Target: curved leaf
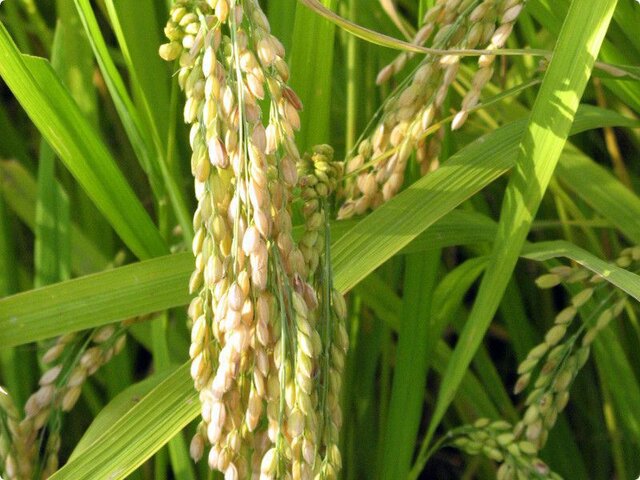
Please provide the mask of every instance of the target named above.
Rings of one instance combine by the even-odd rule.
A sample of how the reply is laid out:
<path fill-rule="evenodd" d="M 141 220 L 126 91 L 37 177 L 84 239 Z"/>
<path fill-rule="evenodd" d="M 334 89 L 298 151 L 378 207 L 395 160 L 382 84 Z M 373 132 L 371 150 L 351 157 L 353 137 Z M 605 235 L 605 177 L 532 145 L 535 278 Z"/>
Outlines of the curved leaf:
<path fill-rule="evenodd" d="M 48 62 L 41 58 L 22 56 L 11 39 L 4 25 L 0 24 L 0 74 L 41 133 L 85 190 L 133 253 L 141 259 L 161 255 L 167 252 L 167 248 L 157 229 L 130 187 L 104 144 L 92 126 L 88 123 L 67 91 L 62 85 Z"/>

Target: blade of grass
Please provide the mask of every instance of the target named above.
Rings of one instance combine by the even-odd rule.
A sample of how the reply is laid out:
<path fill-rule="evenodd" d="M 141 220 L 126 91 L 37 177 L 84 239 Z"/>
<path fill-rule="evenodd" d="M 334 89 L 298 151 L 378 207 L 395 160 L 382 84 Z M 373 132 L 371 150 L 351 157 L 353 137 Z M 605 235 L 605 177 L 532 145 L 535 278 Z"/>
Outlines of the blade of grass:
<path fill-rule="evenodd" d="M 640 23 L 640 10 L 631 1 L 624 1 L 619 3 L 618 7 L 614 15 L 614 20 L 626 34 L 628 41 L 634 45 L 636 54 L 640 53 L 640 39 L 637 34 L 637 27 Z"/>
<path fill-rule="evenodd" d="M 34 257 L 35 276 L 34 286 L 39 287 L 68 279 L 70 275 L 71 252 L 70 247 L 70 218 L 68 197 L 58 183 L 55 177 L 55 169 L 56 159 L 53 151 L 46 142 L 42 141 L 40 148 L 37 194 Z"/>
<path fill-rule="evenodd" d="M 9 117 L 4 105 L 0 105 L 0 131 L 4 132 L 0 140 L 0 158 L 9 159 L 14 159 L 19 160 L 29 167 L 32 167 L 32 159 L 27 151 L 27 147 L 24 136 L 20 132 L 19 127 L 13 119 Z"/>
<path fill-rule="evenodd" d="M 296 10 L 292 8 L 290 0 L 270 0 L 267 4 L 267 11 L 272 33 L 281 40 L 287 52 L 290 52 L 292 41 L 292 32 L 295 21 Z"/>
<path fill-rule="evenodd" d="M 31 352 L 21 351 L 17 349 L 2 348 L 0 352 L 0 362 L 3 386 L 9 391 L 19 405 L 23 404 L 31 393 L 30 388 L 34 382 L 36 369 L 27 369 L 23 371 L 16 370 L 15 365 L 31 366 L 33 360 Z M 0 197 L 0 298 L 13 294 L 19 290 L 18 278 L 16 274 L 18 262 L 16 255 L 17 251 L 12 229 L 13 221 L 1 195 Z"/>
<path fill-rule="evenodd" d="M 0 161 L 0 187 L 8 207 L 33 231 L 35 231 L 36 219 L 37 186 L 35 181 L 21 164 L 14 161 Z M 70 241 L 73 254 L 71 262 L 72 271 L 77 275 L 84 275 L 105 269 L 108 265 L 107 259 L 87 237 L 78 225 L 72 223 L 70 227 Z"/>
<path fill-rule="evenodd" d="M 166 253 L 167 248 L 150 218 L 116 166 L 115 162 L 93 128 L 85 120 L 75 103 L 61 84 L 48 63 L 42 59 L 21 56 L 4 26 L 0 24 L 0 74 L 29 116 L 67 167 L 81 184 L 133 253 L 140 258 L 148 258 Z"/>
<path fill-rule="evenodd" d="M 191 218 L 182 192 L 168 168 L 165 149 L 160 140 L 160 135 L 166 131 L 166 125 L 161 127 L 156 124 L 158 114 L 152 111 L 150 102 L 157 99 L 157 94 L 148 99 L 145 84 L 139 83 L 137 67 L 130 65 L 134 83 L 138 87 L 148 120 L 149 128 L 143 122 L 110 55 L 105 41 L 99 28 L 97 20 L 88 0 L 74 0 L 79 14 L 112 98 L 131 144 L 154 190 L 158 204 L 162 204 L 166 192 L 188 243 L 191 243 L 192 233 Z M 124 47 L 125 59 L 132 63 L 133 58 L 114 7 L 109 1 L 108 7 L 120 42 Z M 143 52 L 135 48 L 136 59 Z M 149 73 L 140 74 L 147 82 Z M 160 78 L 165 78 L 164 70 L 162 70 Z M 129 20 L 135 18 L 129 11 Z M 152 58 L 157 57 L 155 50 Z M 141 65 L 147 65 L 146 59 Z"/>
<path fill-rule="evenodd" d="M 355 287 L 354 293 L 361 296 L 366 299 L 365 304 L 376 312 L 379 317 L 385 320 L 391 328 L 397 331 L 400 329 L 400 323 L 395 313 L 396 309 L 401 307 L 400 303 L 395 301 L 396 297 L 390 297 L 387 293 L 389 288 L 386 282 L 374 271 Z"/>
<path fill-rule="evenodd" d="M 375 478 L 377 457 L 376 450 L 369 445 L 364 445 L 360 438 L 378 438 L 378 432 L 376 391 L 382 334 L 384 330 L 380 319 L 364 313 L 359 295 L 350 295 L 351 301 L 349 325 L 350 325 L 350 349 L 345 368 L 344 383 L 344 420 L 341 451 L 344 455 L 345 480 L 352 480 L 360 478 Z"/>
<path fill-rule="evenodd" d="M 111 57 L 95 16 L 89 2 L 82 0 L 74 0 L 78 13 L 88 37 L 108 89 L 131 145 L 143 169 L 147 175 L 151 186 L 158 199 L 163 198 L 165 190 L 161 180 L 160 168 L 150 149 L 150 140 L 147 132 L 143 127 L 137 111 L 128 93 L 124 82 Z"/>
<path fill-rule="evenodd" d="M 329 121 L 333 56 L 334 48 L 335 26 L 316 15 L 312 11 L 297 4 L 292 44 L 290 64 L 292 74 L 290 82 L 292 87 L 297 93 L 305 109 L 300 113 L 301 125 L 300 131 L 296 137 L 296 141 L 301 151 L 308 151 L 313 145 L 329 142 Z M 327 8 L 335 8 L 337 0 L 322 0 Z"/>
<path fill-rule="evenodd" d="M 359 112 L 360 112 L 358 95 L 363 79 L 360 74 L 362 61 L 360 55 L 364 54 L 364 50 L 359 52 L 359 47 L 357 38 L 353 36 L 349 36 L 346 40 L 346 98 L 345 125 L 345 152 L 351 152 L 355 146 L 357 138 Z M 348 5 L 348 10 L 350 18 L 355 18 L 360 7 L 360 0 L 349 0 Z"/>
<path fill-rule="evenodd" d="M 463 303 L 464 297 L 468 291 L 485 269 L 488 261 L 488 257 L 483 256 L 470 259 L 463 262 L 446 274 L 439 282 L 434 294 L 432 315 L 429 320 L 432 334 L 426 341 L 427 347 L 427 353 L 432 352 L 435 347 L 436 340 L 441 337 L 443 331 L 447 324 L 449 324 L 457 311 Z"/>
<path fill-rule="evenodd" d="M 462 245 L 474 245 L 487 242 L 488 243 L 494 240 L 498 224 L 486 216 L 475 212 L 460 210 L 453 210 L 428 228 L 414 239 L 398 253 L 405 254 L 436 250 L 448 247 Z"/>
<path fill-rule="evenodd" d="M 52 337 L 62 333 L 87 329 L 139 315 L 144 311 L 149 312 L 158 311 L 186 304 L 190 299 L 186 282 L 193 268 L 193 259 L 190 253 L 167 256 L 76 279 L 16 295 L 0 301 L 0 345 L 11 346 Z M 47 305 L 46 310 L 41 307 Z"/>
<path fill-rule="evenodd" d="M 398 313 L 402 311 L 402 300 L 389 288 L 388 284 L 382 284 L 378 292 L 363 291 L 363 302 L 373 309 L 385 324 L 397 332 L 396 326 L 400 325 L 400 319 Z M 461 389 L 460 400 L 465 403 L 467 412 L 478 416 L 486 416 L 490 418 L 495 418 L 499 417 L 498 410 L 476 376 L 470 370 L 463 380 L 464 385 Z M 427 356 L 432 367 L 437 373 L 442 374 L 452 353 L 450 348 L 439 338 L 428 337 L 434 341 L 431 350 Z M 461 285 L 457 285 L 453 296 L 461 301 L 465 290 Z M 380 304 L 389 305 L 394 308 L 388 309 L 377 309 Z M 381 296 L 386 297 L 382 303 L 378 303 L 374 297 Z M 454 310 L 459 308 L 460 304 L 456 304 Z"/>
<path fill-rule="evenodd" d="M 64 48 L 53 47 L 52 66 L 90 124 L 95 127 L 99 127 L 99 118 L 97 92 L 94 84 L 95 68 L 92 50 L 81 24 L 73 0 L 56 0 L 56 12 L 58 20 L 56 26 L 56 41 L 61 44 Z M 81 187 L 67 175 L 60 176 L 61 184 L 68 193 L 74 208 L 72 217 L 83 229 L 86 235 L 95 245 L 99 245 L 103 253 L 108 257 L 113 257 L 115 249 L 115 236 L 112 229 Z M 80 252 L 72 248 L 72 255 L 81 256 Z M 62 174 L 67 172 L 58 172 Z"/>
<path fill-rule="evenodd" d="M 31 55 L 32 51 L 32 48 L 26 27 L 29 25 L 23 19 L 19 11 L 17 2 L 9 2 L 3 6 L 3 13 L 6 14 L 6 20 L 2 20 L 7 24 L 7 29 L 11 32 L 15 39 L 16 43 L 19 47 L 21 51 Z"/>
<path fill-rule="evenodd" d="M 421 452 L 423 456 L 437 427 L 454 397 L 460 382 L 472 359 L 497 309 L 527 234 L 569 134 L 583 92 L 615 8 L 617 0 L 605 0 L 595 5 L 585 0 L 576 0 L 572 3 L 558 40 L 554 55 L 538 95 L 521 144 L 515 170 L 507 188 L 501 214 L 501 219 L 489 266 L 484 276 L 472 310 L 446 371 Z M 411 478 L 417 478 L 425 458 L 419 458 Z"/>
<path fill-rule="evenodd" d="M 97 440 L 102 436 L 105 431 L 139 402 L 141 398 L 148 394 L 178 368 L 174 366 L 157 372 L 140 382 L 131 385 L 111 400 L 100 412 L 91 424 L 75 447 L 69 458 L 69 462 L 75 460 Z"/>
<path fill-rule="evenodd" d="M 165 311 L 153 322 L 151 331 L 154 366 L 156 370 L 163 370 L 171 367 L 171 359 L 168 342 L 167 328 L 168 326 L 168 316 Z M 178 432 L 168 443 L 169 457 L 173 472 L 177 480 L 194 480 L 193 463 L 189 455 L 186 443 L 182 432 Z"/>
<path fill-rule="evenodd" d="M 500 418 L 499 411 L 488 396 L 486 390 L 478 379 L 470 369 L 465 374 L 460 391 L 460 398 L 455 401 L 461 403 L 463 411 L 473 418 L 485 417 L 490 418 Z M 432 363 L 435 371 L 440 375 L 444 374 L 445 366 L 450 362 L 453 352 L 444 341 L 439 341 L 433 353 Z"/>
<path fill-rule="evenodd" d="M 539 0 L 530 4 L 528 9 L 531 13 L 551 34 L 555 35 L 559 31 L 563 15 L 565 15 L 568 7 L 568 2 L 565 0 Z M 623 81 L 617 81 L 603 80 L 603 84 L 618 97 L 637 112 L 640 112 L 640 93 L 633 85 Z M 624 64 L 634 64 L 634 62 L 626 57 L 623 51 L 619 50 L 618 46 L 607 40 L 605 40 L 601 53 L 602 57 L 605 61 Z"/>
<path fill-rule="evenodd" d="M 405 478 L 410 469 L 417 434 L 422 414 L 422 406 L 426 381 L 426 373 L 430 359 L 426 353 L 427 341 L 431 333 L 429 320 L 432 315 L 433 290 L 435 285 L 441 252 L 410 254 L 405 257 L 405 273 L 403 287 L 403 298 L 401 312 L 401 322 L 398 337 L 395 368 L 388 414 L 383 443 L 383 452 L 381 479 Z"/>
<path fill-rule="evenodd" d="M 178 368 L 123 415 L 118 418 L 75 458 L 52 476 L 52 480 L 88 478 L 117 480 L 125 478 L 178 433 L 199 414 L 200 408 L 197 393 L 193 388 L 189 370 L 189 364 L 185 364 Z"/>
<path fill-rule="evenodd" d="M 11 220 L 4 201 L 0 195 L 0 297 L 5 297 L 17 291 L 18 291 L 18 281 L 17 277 L 14 273 L 17 269 L 16 247 L 14 238 L 11 234 Z"/>
<path fill-rule="evenodd" d="M 557 175 L 560 180 L 571 189 L 574 194 L 592 207 L 601 215 L 611 221 L 619 231 L 623 233 L 630 241 L 640 245 L 640 200 L 637 195 L 628 189 L 605 168 L 596 163 L 577 149 L 570 149 L 565 151 L 558 166 Z"/>
<path fill-rule="evenodd" d="M 38 166 L 36 216 L 34 255 L 34 265 L 35 271 L 34 286 L 39 287 L 68 279 L 70 275 L 71 252 L 70 247 L 70 223 L 69 200 L 66 193 L 57 181 L 55 173 L 57 163 L 54 151 L 45 140 L 41 139 Z M 59 21 L 56 28 L 53 40 L 51 60 L 52 67 L 61 78 L 67 78 L 71 69 L 77 69 L 73 53 L 66 50 L 76 42 L 65 42 L 65 25 Z"/>
<path fill-rule="evenodd" d="M 640 442 L 640 417 L 637 406 L 640 401 L 640 388 L 637 373 L 624 350 L 620 348 L 620 342 L 613 329 L 609 328 L 600 334 L 594 344 L 595 348 L 595 359 L 598 364 L 600 380 L 605 388 L 610 392 L 617 416 L 622 426 L 621 428 L 623 436 L 622 441 L 626 444 L 631 443 L 636 450 Z"/>
<path fill-rule="evenodd" d="M 349 290 L 388 259 L 397 253 L 426 229 L 464 200 L 485 186 L 509 168 L 514 160 L 510 155 L 514 153 L 523 123 L 514 123 L 500 129 L 463 149 L 437 171 L 418 181 L 407 190 L 358 223 L 334 243 L 334 257 L 335 285 L 343 291 Z M 186 290 L 193 260 L 190 253 L 181 253 L 146 263 L 139 264 L 25 293 L 0 301 L 0 341 L 9 345 L 24 343 L 120 320 L 130 317 L 186 304 L 189 300 Z M 600 110 L 587 108 L 577 117 L 574 132 L 605 124 L 624 124 L 620 117 Z M 50 311 L 60 321 L 50 322 L 37 306 L 47 301 Z M 148 274 L 154 280 L 147 285 L 141 279 Z M 5 328 L 15 324 L 20 328 Z"/>
<path fill-rule="evenodd" d="M 151 130 L 161 138 L 166 138 L 168 130 L 169 104 L 170 93 L 167 72 L 167 67 L 158 54 L 158 47 L 164 40 L 161 36 L 163 26 L 158 24 L 155 5 L 153 0 L 139 0 L 133 3 L 127 0 L 106 0 L 105 4 L 113 30 L 115 34 L 129 72 L 135 92 L 135 97 L 139 97 L 142 105 L 142 111 L 146 113 L 146 122 Z M 96 44 L 101 40 L 96 38 Z M 91 30 L 92 35 L 97 32 Z"/>

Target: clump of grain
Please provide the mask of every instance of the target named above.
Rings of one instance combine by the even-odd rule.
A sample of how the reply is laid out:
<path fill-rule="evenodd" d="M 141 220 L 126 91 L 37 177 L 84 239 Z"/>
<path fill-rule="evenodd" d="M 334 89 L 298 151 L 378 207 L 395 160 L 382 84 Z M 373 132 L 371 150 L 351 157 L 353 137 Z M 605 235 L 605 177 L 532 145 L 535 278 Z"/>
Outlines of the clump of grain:
<path fill-rule="evenodd" d="M 522 478 L 536 478 L 552 480 L 560 480 L 560 476 L 551 471 L 549 467 L 538 457 L 538 450 L 535 445 L 526 440 L 519 439 L 513 432 L 513 426 L 508 422 L 502 420 L 494 421 L 484 418 L 480 418 L 471 425 L 464 426 L 453 430 L 448 433 L 448 443 L 457 448 L 471 455 L 482 455 L 500 464 L 495 477 L 500 480 L 514 480 Z"/>
<path fill-rule="evenodd" d="M 342 165 L 333 160 L 333 151 L 328 145 L 315 146 L 311 155 L 305 155 L 299 165 L 301 195 L 304 201 L 303 212 L 305 219 L 305 231 L 300 241 L 300 246 L 308 266 L 308 277 L 319 294 L 319 307 L 316 311 L 320 321 L 323 350 L 323 361 L 320 366 L 318 382 L 320 390 L 319 402 L 320 462 L 317 469 L 321 478 L 336 478 L 342 466 L 339 444 L 339 433 L 342 423 L 342 413 L 340 405 L 340 393 L 346 353 L 348 348 L 348 337 L 345 324 L 346 320 L 346 304 L 342 295 L 333 288 L 329 247 L 330 241 L 329 216 L 331 195 L 335 192 L 342 174 Z"/>
<path fill-rule="evenodd" d="M 577 375 L 589 359 L 591 346 L 598 334 L 623 312 L 629 301 L 626 293 L 614 288 L 602 277 L 579 265 L 554 267 L 536 280 L 538 287 L 546 289 L 562 284 L 581 287 L 571 298 L 570 305 L 556 315 L 553 326 L 548 330 L 542 342 L 533 348 L 518 367 L 518 378 L 514 390 L 517 395 L 533 384 L 532 388 L 525 401 L 525 410 L 521 420 L 513 426 L 505 421 L 492 422 L 487 419 L 480 419 L 474 425 L 457 428 L 448 433 L 447 442 L 470 454 L 481 454 L 501 464 L 496 475 L 500 479 L 533 478 L 560 479 L 537 456 L 546 443 L 550 431 L 569 402 L 569 391 Z M 636 270 L 640 267 L 640 247 L 625 248 L 615 262 L 619 267 Z M 576 326 L 575 318 L 583 310 L 583 322 Z"/>
<path fill-rule="evenodd" d="M 23 418 L 8 392 L 0 386 L 0 459 L 1 471 L 7 480 L 28 480 L 32 478 L 33 470 L 33 464 L 32 459 L 35 454 L 34 438 L 36 433 L 28 425 L 21 422 Z"/>
<path fill-rule="evenodd" d="M 343 192 L 344 202 L 339 212 L 339 218 L 347 218 L 374 209 L 397 194 L 403 183 L 409 158 L 414 151 L 423 175 L 438 168 L 443 130 L 438 124 L 445 115 L 443 104 L 460 66 L 460 56 L 453 54 L 441 56 L 427 55 L 409 79 L 398 88 L 385 104 L 382 116 L 370 135 L 360 142 L 355 154 L 346 159 L 346 182 Z M 423 24 L 413 40 L 420 46 L 430 41 L 434 47 L 445 50 L 468 49 L 498 50 L 503 47 L 524 4 L 525 0 L 440 0 L 424 15 Z M 460 128 L 467 119 L 470 110 L 478 104 L 481 90 L 492 77 L 495 55 L 485 54 L 478 59 L 479 68 L 474 76 L 471 89 L 465 94 L 460 110 L 456 115 L 451 126 L 455 129 Z M 384 83 L 403 68 L 412 54 L 403 53 L 381 71 L 377 79 L 378 83 Z"/>
<path fill-rule="evenodd" d="M 516 394 L 522 392 L 531 384 L 533 376 L 536 375 L 533 387 L 525 402 L 526 408 L 523 418 L 516 426 L 515 434 L 533 443 L 539 450 L 546 444 L 548 433 L 555 424 L 558 416 L 567 406 L 569 399 L 569 390 L 577 375 L 589 358 L 591 345 L 600 331 L 621 314 L 629 300 L 624 292 L 613 288 L 601 277 L 592 273 L 582 266 L 559 266 L 551 269 L 549 273 L 538 278 L 537 283 L 540 288 L 550 288 L 561 283 L 582 286 L 581 290 L 572 296 L 570 305 L 558 313 L 552 326 L 545 336 L 544 341 L 532 349 L 518 368 L 519 377 L 514 388 Z M 640 257 L 640 248 L 636 247 L 623 250 L 616 263 L 624 268 L 634 267 Z M 574 333 L 570 334 L 570 330 L 579 311 L 590 303 L 584 322 L 574 329 Z"/>
<path fill-rule="evenodd" d="M 308 231 L 300 245 L 292 238 L 291 199 L 298 182 L 297 165 L 300 159 L 293 135 L 300 125 L 298 111 L 303 107 L 295 93 L 286 84 L 289 74 L 282 45 L 270 32 L 268 21 L 255 0 L 177 1 L 165 30 L 170 42 L 160 47 L 160 55 L 167 60 L 180 59 L 179 82 L 186 96 L 184 120 L 191 125 L 192 169 L 198 206 L 194 216 L 195 238 L 192 246 L 197 265 L 189 283 L 191 293 L 198 293 L 189 306 L 191 322 L 191 375 L 200 394 L 202 420 L 191 444 L 191 454 L 196 461 L 203 456 L 208 443 L 208 466 L 224 473 L 227 480 L 258 475 L 262 478 L 333 478 L 323 466 L 327 448 L 322 429 L 323 412 L 319 405 L 323 384 L 320 358 L 324 351 L 320 328 L 319 296 L 307 249 L 315 247 L 318 234 Z M 262 102 L 270 104 L 268 120 L 263 117 Z M 333 461 L 334 472 L 339 471 L 339 462 Z M 330 436 L 333 460 L 334 436 Z"/>
<path fill-rule="evenodd" d="M 47 427 L 48 434 L 41 476 L 46 479 L 58 469 L 58 454 L 60 447 L 61 413 L 70 411 L 76 404 L 80 396 L 83 384 L 114 356 L 121 352 L 126 343 L 126 329 L 134 320 L 123 322 L 119 325 L 108 325 L 84 334 L 70 334 L 59 337 L 53 346 L 46 351 L 41 361 L 49 366 L 39 381 L 40 388 L 25 403 L 25 419 L 22 421 L 36 432 Z"/>

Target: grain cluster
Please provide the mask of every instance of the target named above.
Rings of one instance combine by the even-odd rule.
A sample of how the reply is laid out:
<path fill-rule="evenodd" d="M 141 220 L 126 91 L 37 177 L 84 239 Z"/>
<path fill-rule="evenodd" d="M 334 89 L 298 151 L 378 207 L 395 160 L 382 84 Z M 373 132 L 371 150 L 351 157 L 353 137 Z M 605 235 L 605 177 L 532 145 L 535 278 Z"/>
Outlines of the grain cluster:
<path fill-rule="evenodd" d="M 339 218 L 349 218 L 374 209 L 397 194 L 402 187 L 409 160 L 414 152 L 422 175 L 438 168 L 443 128 L 440 123 L 447 114 L 443 107 L 451 85 L 455 81 L 460 65 L 460 56 L 452 53 L 443 56 L 427 55 L 407 80 L 400 85 L 386 102 L 381 117 L 370 135 L 361 140 L 354 153 L 346 161 L 346 180 L 343 193 L 344 201 L 339 212 Z M 524 5 L 524 0 L 439 0 L 425 14 L 422 25 L 412 41 L 418 45 L 426 44 L 444 50 L 468 49 L 497 50 L 504 46 Z M 464 97 L 452 125 L 453 129 L 461 128 L 472 109 L 478 105 L 482 88 L 490 81 L 494 74 L 495 55 L 488 53 L 477 59 L 478 68 L 473 78 L 471 87 Z M 412 55 L 404 52 L 378 74 L 377 83 L 385 83 L 402 70 Z"/>
<path fill-rule="evenodd" d="M 562 284 L 572 292 L 569 305 L 557 314 L 552 325 L 545 335 L 543 341 L 531 349 L 518 368 L 518 378 L 514 390 L 515 395 L 529 389 L 521 419 L 514 426 L 506 422 L 480 419 L 471 425 L 452 430 L 448 435 L 448 443 L 470 454 L 476 455 L 481 454 L 498 463 L 497 478 L 506 480 L 526 478 L 556 479 L 561 478 L 537 457 L 546 444 L 549 433 L 570 401 L 570 389 L 580 371 L 590 358 L 591 347 L 598 334 L 623 313 L 629 302 L 627 294 L 611 285 L 601 276 L 580 265 L 566 266 L 553 266 L 548 273 L 539 277 L 536 282 L 540 288 L 548 289 Z M 636 271 L 640 265 L 640 247 L 625 248 L 615 261 L 617 266 Z M 575 321 L 578 315 L 582 316 L 582 322 Z"/>
<path fill-rule="evenodd" d="M 196 461 L 206 453 L 210 468 L 223 472 L 226 479 L 245 478 L 336 478 L 342 464 L 338 447 L 340 374 L 347 342 L 343 322 L 346 308 L 342 297 L 322 288 L 332 280 L 324 274 L 319 281 L 317 271 L 325 255 L 325 206 L 337 179 L 330 148 L 318 147 L 310 159 L 302 161 L 293 136 L 299 126 L 300 99 L 287 84 L 289 73 L 282 44 L 270 32 L 269 22 L 256 1 L 201 0 L 174 3 L 165 32 L 170 42 L 162 46 L 159 54 L 166 60 L 179 60 L 178 82 L 185 94 L 184 121 L 191 125 L 192 169 L 198 206 L 193 219 L 195 238 L 192 247 L 197 265 L 190 281 L 190 291 L 196 295 L 189 307 L 191 322 L 191 376 L 200 395 L 202 420 L 191 444 L 191 454 Z M 294 194 L 300 188 L 304 193 L 305 231 L 299 244 L 292 235 L 292 207 Z"/>

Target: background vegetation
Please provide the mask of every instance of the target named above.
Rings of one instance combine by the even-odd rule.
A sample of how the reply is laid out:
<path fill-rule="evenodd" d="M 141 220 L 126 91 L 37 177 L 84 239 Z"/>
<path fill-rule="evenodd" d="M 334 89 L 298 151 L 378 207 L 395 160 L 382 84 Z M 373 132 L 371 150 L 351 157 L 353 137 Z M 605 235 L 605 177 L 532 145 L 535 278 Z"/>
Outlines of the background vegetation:
<path fill-rule="evenodd" d="M 569 381 L 571 400 L 559 416 L 539 457 L 563 478 L 635 478 L 640 472 L 640 330 L 635 300 L 640 299 L 639 252 L 624 249 L 640 243 L 640 120 L 640 36 L 640 6 L 634 0 L 529 0 L 506 46 L 523 52 L 498 58 L 499 68 L 482 95 L 482 103 L 460 131 L 451 132 L 449 116 L 439 124 L 444 127 L 439 169 L 422 177 L 411 163 L 402 193 L 368 215 L 333 224 L 335 287 L 348 294 L 351 345 L 344 378 L 343 478 L 494 478 L 497 464 L 472 443 L 486 442 L 486 424 L 476 424 L 480 437 L 458 428 L 484 418 L 517 424 L 526 412 L 526 398 L 536 385 L 515 396 L 518 366 L 539 343 L 556 344 L 546 335 L 572 301 L 579 315 L 560 345 L 582 345 L 582 334 L 598 331 L 585 366 Z M 7 419 L 20 413 L 46 368 L 41 359 L 60 336 L 129 321 L 126 346 L 83 384 L 78 402 L 69 413 L 48 412 L 40 456 L 46 463 L 48 438 L 60 438 L 60 468 L 53 479 L 210 478 L 204 463 L 192 465 L 187 446 L 200 407 L 188 373 L 187 286 L 193 263 L 190 250 L 193 201 L 188 132 L 182 121 L 182 97 L 172 70 L 157 54 L 171 1 L 165 0 L 5 0 L 0 6 L 0 382 L 12 396 L 18 413 L 3 405 L 0 451 L 8 446 Z M 322 4 L 368 31 L 334 18 L 339 26 L 320 16 L 319 2 L 263 1 L 273 32 L 287 48 L 292 85 L 304 104 L 298 146 L 301 152 L 320 142 L 333 145 L 338 159 L 347 157 L 387 96 L 422 59 L 422 53 L 388 85 L 376 86 L 376 75 L 407 45 L 371 34 L 373 30 L 401 40 L 415 31 L 432 0 L 325 0 Z M 444 106 L 454 112 L 470 84 L 475 58 L 465 61 Z M 543 287 L 563 281 L 564 287 L 540 290 L 534 279 L 561 265 L 576 267 L 538 281 Z M 602 329 L 596 327 L 601 314 L 616 307 L 615 318 Z M 596 285 L 583 283 L 594 273 L 605 279 Z M 555 382 L 563 369 L 554 367 L 549 377 Z M 574 296 L 593 287 L 593 295 Z"/>

